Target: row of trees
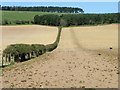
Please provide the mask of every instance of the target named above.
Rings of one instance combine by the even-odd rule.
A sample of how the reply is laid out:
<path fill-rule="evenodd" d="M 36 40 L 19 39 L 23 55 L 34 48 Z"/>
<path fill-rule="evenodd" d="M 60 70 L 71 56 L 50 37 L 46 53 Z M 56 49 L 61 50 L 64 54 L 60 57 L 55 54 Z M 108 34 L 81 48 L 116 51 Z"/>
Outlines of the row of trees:
<path fill-rule="evenodd" d="M 46 45 L 38 44 L 31 44 L 33 45 L 25 44 L 15 44 L 9 45 L 5 50 L 4 48 L 2 59 L 2 65 L 6 63 L 7 62 L 9 62 L 9 64 L 12 62 L 22 62 L 28 60 L 32 58 L 37 57 L 40 55 L 44 54 L 44 53 L 52 51 L 57 48 L 60 38 L 60 34 L 61 34 L 62 27 L 59 27 L 58 34 L 55 42 L 51 44 Z"/>
<path fill-rule="evenodd" d="M 115 13 L 117 14 L 89 14 L 75 15 L 76 14 L 73 15 L 69 14 L 65 14 L 61 16 L 64 21 L 65 25 L 64 23 L 64 26 L 72 26 L 87 25 L 91 25 L 106 24 L 119 23 L 120 21 L 118 20 L 119 18 L 119 14 Z"/>
<path fill-rule="evenodd" d="M 15 60 L 15 62 L 20 62 L 30 59 L 30 58 L 38 56 L 46 52 L 46 49 L 44 45 L 38 44 L 31 44 L 33 45 L 25 44 L 13 44 L 9 46 L 3 51 L 3 57 L 7 58 L 6 59 L 5 61 L 11 61 L 11 59 Z"/>
<path fill-rule="evenodd" d="M 4 25 L 17 24 L 33 24 L 48 25 L 55 26 L 59 26 L 61 22 L 63 23 L 64 21 L 64 26 L 72 26 L 87 25 L 92 25 L 105 24 L 118 23 L 120 22 L 119 17 L 119 13 L 114 13 L 110 14 L 63 14 L 61 15 L 51 14 L 39 15 L 41 16 L 36 15 L 34 18 L 34 20 L 20 20 L 12 21 L 6 20 L 2 20 L 2 22 L 0 22 L 0 24 Z"/>
<path fill-rule="evenodd" d="M 120 21 L 119 19 L 118 21 L 119 17 L 119 14 L 117 13 L 113 13 L 115 14 L 65 14 L 58 16 L 59 15 L 50 14 L 39 16 L 37 14 L 34 18 L 34 20 L 35 24 L 48 25 L 54 26 L 58 26 L 62 23 L 63 26 L 71 26 L 86 25 L 93 25 L 104 24 L 119 23 Z"/>
<path fill-rule="evenodd" d="M 35 7 L 25 7 L 13 6 L 15 7 L 9 6 L 2 6 L 1 8 L 0 6 L 1 10 L 15 11 L 35 11 L 46 12 L 50 12 L 63 13 L 83 13 L 84 12 L 83 9 L 79 8 L 65 7 L 55 7 L 51 6 L 47 7 L 42 6 L 40 7 L 41 6 Z"/>
<path fill-rule="evenodd" d="M 34 23 L 36 24 L 45 25 L 58 26 L 60 25 L 60 19 L 61 19 L 59 15 L 51 14 L 47 14 L 45 15 L 40 16 L 36 15 L 34 18 Z"/>

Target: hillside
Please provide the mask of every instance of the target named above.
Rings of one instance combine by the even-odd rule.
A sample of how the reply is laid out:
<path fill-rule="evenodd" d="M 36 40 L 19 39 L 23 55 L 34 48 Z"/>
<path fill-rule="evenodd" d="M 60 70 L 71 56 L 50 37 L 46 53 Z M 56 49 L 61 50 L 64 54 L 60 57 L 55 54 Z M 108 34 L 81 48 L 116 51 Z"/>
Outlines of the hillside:
<path fill-rule="evenodd" d="M 56 26 L 57 21 L 54 21 L 54 17 L 57 16 L 55 20 L 60 19 L 62 20 L 58 20 L 58 24 L 57 26 L 61 25 L 60 24 L 60 23 L 64 25 L 62 26 L 74 26 L 87 25 L 91 25 L 106 24 L 119 23 L 118 18 L 119 18 L 118 15 L 119 15 L 118 13 L 104 14 L 83 14 L 73 13 L 75 14 L 71 13 L 52 13 L 46 12 L 26 11 L 0 11 L 1 15 L 2 13 L 2 18 L 0 20 L 0 24 L 5 25 L 15 25 L 36 24 L 45 25 Z M 53 23 L 51 20 L 48 19 L 53 19 Z M 51 25 L 50 23 L 51 21 L 52 23 Z M 47 24 L 46 22 L 47 20 Z M 48 22 L 49 21 L 49 24 Z"/>
<path fill-rule="evenodd" d="M 64 13 L 55 13 L 45 12 L 31 11 L 0 11 L 1 14 L 2 12 L 2 20 L 0 18 L 0 22 L 3 20 L 3 21 L 6 20 L 12 23 L 14 23 L 16 21 L 33 21 L 34 20 L 34 16 L 37 15 L 51 14 L 59 14 L 57 15 L 66 14 Z"/>
<path fill-rule="evenodd" d="M 1 46 L 4 50 L 7 46 L 7 45 L 19 43 L 34 44 L 49 44 L 54 42 L 57 36 L 57 27 L 51 27 L 49 26 L 45 27 L 47 26 L 35 25 L 17 25 L 15 26 L 2 26 L 2 36 L 3 34 L 2 38 L 3 42 L 2 43 L 2 47 L 0 44 L 0 48 Z"/>
<path fill-rule="evenodd" d="M 79 27 L 75 27 L 63 28 L 59 45 L 57 49 L 49 53 L 44 54 L 44 55 L 28 61 L 22 63 L 16 64 L 10 67 L 4 68 L 3 71 L 3 87 L 6 88 L 18 88 L 22 87 L 27 88 L 38 88 L 42 87 L 47 88 L 118 88 L 118 61 L 117 56 L 118 52 L 117 48 L 118 42 L 117 38 L 118 32 L 118 25 L 116 24 L 110 24 L 112 25 L 95 26 Z M 45 33 L 41 33 L 44 35 L 37 39 L 33 35 L 33 40 L 32 44 L 33 43 L 35 39 L 37 43 L 41 40 L 39 39 L 43 40 Z M 5 26 L 9 28 L 6 29 L 12 28 L 14 29 L 18 26 L 10 27 L 12 26 Z M 51 36 L 54 36 L 54 29 L 56 28 L 53 28 L 53 33 L 52 31 Z M 34 29 L 36 29 L 34 28 L 30 28 L 34 26 L 29 25 L 31 26 L 25 26 L 29 28 Z M 44 26 L 40 26 L 43 28 L 49 28 L 45 26 Z M 16 38 L 18 34 L 16 31 L 15 31 L 13 32 L 16 32 Z M 20 40 L 23 40 L 25 44 L 27 42 L 22 39 Z M 36 26 L 37 30 L 41 27 L 37 28 L 39 26 Z M 20 38 L 21 37 L 17 38 L 16 39 L 16 40 Z M 46 38 L 46 40 L 48 40 L 49 41 L 50 40 Z M 109 48 L 111 47 L 112 49 Z"/>

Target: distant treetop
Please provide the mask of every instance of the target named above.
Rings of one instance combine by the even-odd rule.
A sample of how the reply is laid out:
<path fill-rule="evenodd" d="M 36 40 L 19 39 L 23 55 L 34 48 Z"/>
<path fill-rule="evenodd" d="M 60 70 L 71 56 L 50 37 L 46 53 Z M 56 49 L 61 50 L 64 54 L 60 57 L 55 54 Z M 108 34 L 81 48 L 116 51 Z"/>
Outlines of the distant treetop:
<path fill-rule="evenodd" d="M 62 13 L 84 13 L 83 9 L 79 8 L 67 7 L 55 7 L 51 6 L 47 7 L 41 6 L 31 7 L 27 7 L 13 6 L 1 6 L 0 4 L 0 8 L 1 10 L 14 11 L 36 11 L 45 12 L 49 12 Z"/>

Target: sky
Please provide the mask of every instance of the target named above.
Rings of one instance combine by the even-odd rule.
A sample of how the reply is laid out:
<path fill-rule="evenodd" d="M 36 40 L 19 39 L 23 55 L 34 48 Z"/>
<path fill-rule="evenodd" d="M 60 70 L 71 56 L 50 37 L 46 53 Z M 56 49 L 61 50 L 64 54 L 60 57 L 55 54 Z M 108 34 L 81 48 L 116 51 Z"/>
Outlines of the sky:
<path fill-rule="evenodd" d="M 54 1 L 53 3 L 52 0 L 49 0 L 49 2 L 45 2 L 47 0 L 44 0 L 44 2 L 40 2 L 42 0 L 39 0 L 39 2 L 36 2 L 38 0 L 35 0 L 35 2 L 32 1 L 33 2 L 25 2 L 27 1 L 23 2 L 22 1 L 20 2 L 12 2 L 16 0 L 9 0 L 9 2 L 5 2 L 8 0 L 4 0 L 4 2 L 2 2 L 3 7 L 4 5 L 9 6 L 52 6 L 67 7 L 75 7 L 82 8 L 85 12 L 86 13 L 117 13 L 118 11 L 118 4 L 117 0 L 113 2 L 113 0 L 105 0 L 110 2 L 94 2 L 90 0 L 88 0 L 92 2 L 82 2 L 84 1 L 80 2 L 80 0 L 74 0 L 74 1 L 74 2 L 71 2 L 70 1 L 72 0 L 69 0 L 69 2 L 56 2 Z M 76 2 L 75 1 L 77 1 L 79 2 Z M 97 1 L 99 0 L 95 0 Z"/>
<path fill-rule="evenodd" d="M 1 2 L 119 2 L 120 0 L 1 0 Z"/>

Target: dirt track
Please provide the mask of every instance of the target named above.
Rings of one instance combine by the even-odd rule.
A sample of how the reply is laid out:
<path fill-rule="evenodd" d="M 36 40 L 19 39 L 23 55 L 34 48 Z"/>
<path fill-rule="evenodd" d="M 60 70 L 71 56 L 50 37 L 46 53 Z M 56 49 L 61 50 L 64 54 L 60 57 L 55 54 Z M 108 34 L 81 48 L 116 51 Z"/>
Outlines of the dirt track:
<path fill-rule="evenodd" d="M 4 69 L 3 74 L 3 87 L 19 88 L 23 87 L 26 88 L 31 88 L 36 87 L 36 88 L 40 87 L 49 88 L 67 88 L 74 87 L 78 88 L 82 87 L 91 88 L 117 88 L 118 86 L 118 75 L 117 48 L 117 25 L 107 25 L 103 26 L 99 26 L 81 27 L 64 28 L 62 32 L 60 43 L 57 49 L 50 53 L 48 53 L 35 59 L 29 61 L 14 65 L 14 66 Z M 114 49 L 109 49 L 111 47 Z"/>

